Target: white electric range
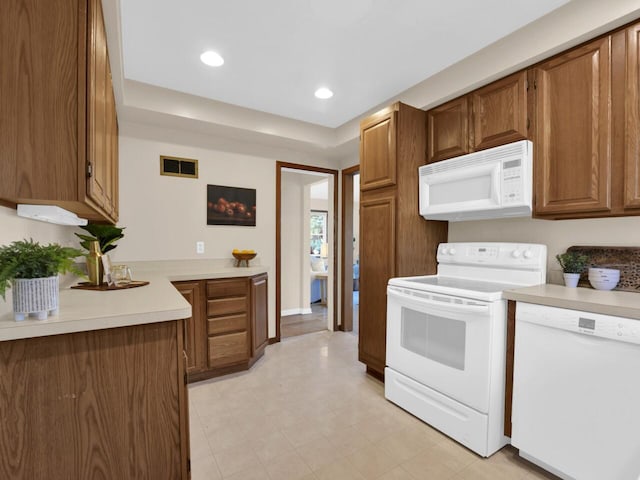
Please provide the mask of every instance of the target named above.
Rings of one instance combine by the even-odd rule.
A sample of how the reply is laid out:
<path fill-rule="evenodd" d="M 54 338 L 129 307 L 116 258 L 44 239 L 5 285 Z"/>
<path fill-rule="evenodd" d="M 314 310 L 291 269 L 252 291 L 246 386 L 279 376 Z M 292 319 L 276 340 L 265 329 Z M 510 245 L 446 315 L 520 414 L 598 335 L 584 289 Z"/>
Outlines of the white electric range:
<path fill-rule="evenodd" d="M 385 397 L 424 421 L 486 458 L 509 442 L 503 434 L 506 342 L 506 301 L 502 299 L 502 292 L 509 289 L 544 283 L 546 279 L 546 246 L 534 244 L 496 243 L 444 243 L 438 246 L 438 275 L 397 278 L 389 280 L 387 291 L 387 347 L 385 377 Z"/>

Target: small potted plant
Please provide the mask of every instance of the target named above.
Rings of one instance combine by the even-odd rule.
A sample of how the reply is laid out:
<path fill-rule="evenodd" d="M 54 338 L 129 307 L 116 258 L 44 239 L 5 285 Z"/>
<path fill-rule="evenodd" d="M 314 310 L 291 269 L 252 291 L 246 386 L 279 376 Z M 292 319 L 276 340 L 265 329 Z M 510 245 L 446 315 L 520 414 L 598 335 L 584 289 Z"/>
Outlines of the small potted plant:
<path fill-rule="evenodd" d="M 89 225 L 79 227 L 91 235 L 76 233 L 74 234 L 80 238 L 80 245 L 87 251 L 85 255 L 87 259 L 87 272 L 90 284 L 95 285 L 99 285 L 103 283 L 104 270 L 101 256 L 117 247 L 116 242 L 124 237 L 124 227 L 118 227 L 113 225 L 87 224 Z"/>
<path fill-rule="evenodd" d="M 87 254 L 90 250 L 90 243 L 93 241 L 99 241 L 100 253 L 105 254 L 117 247 L 116 242 L 124 237 L 123 231 L 125 228 L 111 225 L 89 224 L 88 225 L 79 227 L 86 231 L 90 235 L 75 233 L 75 235 L 80 238 L 80 245 L 87 250 Z"/>
<path fill-rule="evenodd" d="M 6 288 L 12 288 L 14 316 L 16 321 L 24 320 L 25 316 L 29 314 L 37 314 L 38 320 L 45 320 L 49 314 L 55 315 L 58 311 L 59 299 L 59 274 L 69 272 L 82 276 L 82 272 L 74 265 L 74 259 L 83 254 L 79 249 L 64 247 L 57 244 L 42 245 L 32 240 L 22 240 L 0 247 L 0 295 L 6 300 Z"/>
<path fill-rule="evenodd" d="M 575 288 L 579 282 L 580 276 L 588 264 L 589 258 L 585 255 L 579 254 L 575 252 L 566 252 L 555 256 L 563 271 L 564 282 L 567 287 Z"/>

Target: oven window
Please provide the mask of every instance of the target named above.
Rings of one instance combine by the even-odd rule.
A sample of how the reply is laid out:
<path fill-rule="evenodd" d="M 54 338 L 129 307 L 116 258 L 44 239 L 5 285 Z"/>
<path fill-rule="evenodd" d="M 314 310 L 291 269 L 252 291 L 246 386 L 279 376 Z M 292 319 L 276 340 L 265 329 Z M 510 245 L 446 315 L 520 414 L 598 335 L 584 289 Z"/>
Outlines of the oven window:
<path fill-rule="evenodd" d="M 419 355 L 447 366 L 464 371 L 465 359 L 466 324 L 462 321 L 424 313 L 407 308 L 402 308 L 401 325 L 401 346 Z"/>

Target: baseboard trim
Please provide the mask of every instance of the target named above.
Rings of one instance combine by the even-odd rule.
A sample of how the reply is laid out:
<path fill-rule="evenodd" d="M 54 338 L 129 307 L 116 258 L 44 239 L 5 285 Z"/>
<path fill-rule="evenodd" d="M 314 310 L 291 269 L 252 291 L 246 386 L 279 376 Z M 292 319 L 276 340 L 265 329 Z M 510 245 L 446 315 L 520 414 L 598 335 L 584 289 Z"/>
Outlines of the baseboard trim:
<path fill-rule="evenodd" d="M 270 345 L 280 342 L 280 338 L 276 337 L 271 337 L 273 338 L 269 338 L 268 343 Z"/>
<path fill-rule="evenodd" d="M 291 309 L 283 310 L 281 312 L 281 317 L 290 316 L 290 315 L 307 314 L 311 314 L 313 309 L 309 308 L 293 308 L 295 309 Z"/>

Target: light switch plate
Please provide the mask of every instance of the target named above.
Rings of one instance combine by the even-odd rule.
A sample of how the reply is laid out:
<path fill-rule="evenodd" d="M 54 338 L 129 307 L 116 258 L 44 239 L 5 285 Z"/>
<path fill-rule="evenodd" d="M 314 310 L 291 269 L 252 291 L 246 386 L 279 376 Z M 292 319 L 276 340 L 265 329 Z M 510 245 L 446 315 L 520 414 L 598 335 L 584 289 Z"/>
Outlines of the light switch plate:
<path fill-rule="evenodd" d="M 199 254 L 204 254 L 205 252 L 205 245 L 203 241 L 197 241 L 196 244 L 196 253 Z"/>

